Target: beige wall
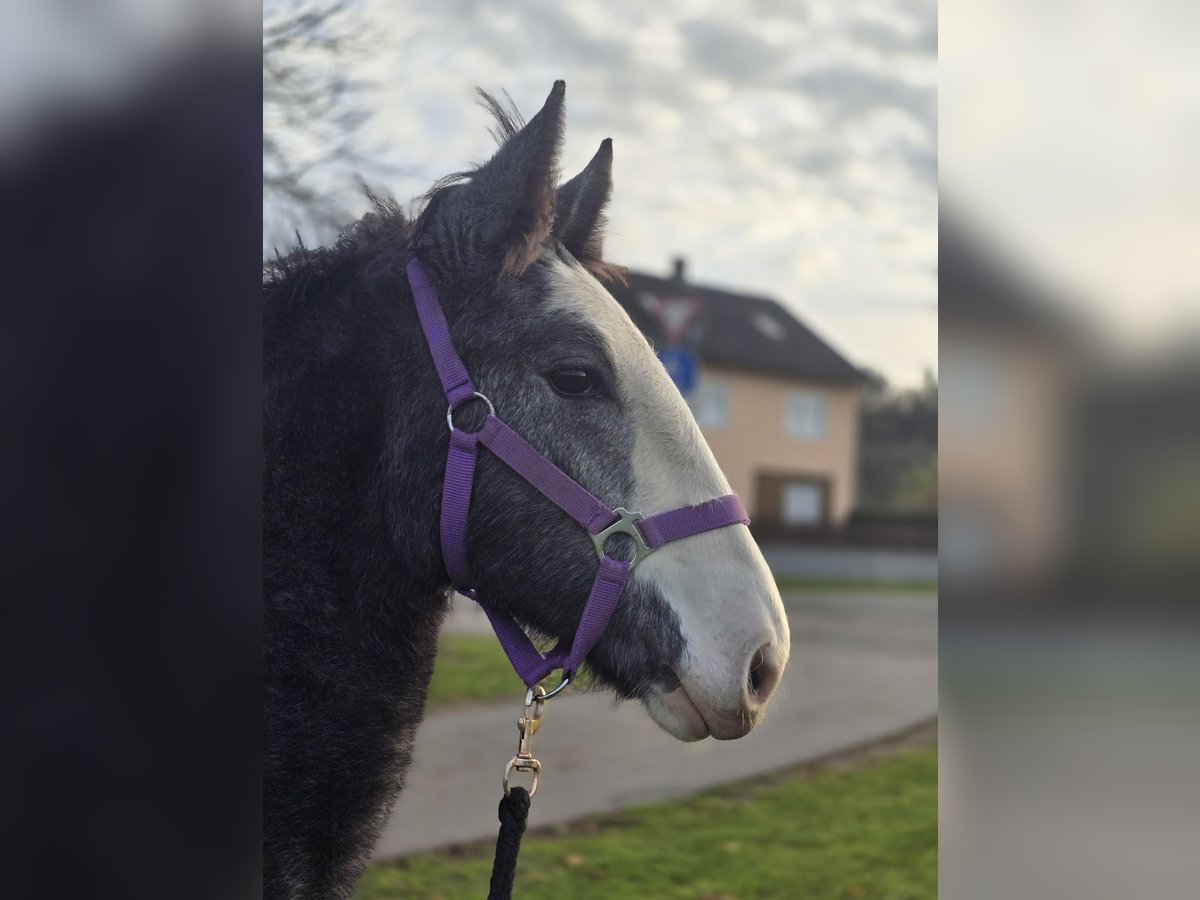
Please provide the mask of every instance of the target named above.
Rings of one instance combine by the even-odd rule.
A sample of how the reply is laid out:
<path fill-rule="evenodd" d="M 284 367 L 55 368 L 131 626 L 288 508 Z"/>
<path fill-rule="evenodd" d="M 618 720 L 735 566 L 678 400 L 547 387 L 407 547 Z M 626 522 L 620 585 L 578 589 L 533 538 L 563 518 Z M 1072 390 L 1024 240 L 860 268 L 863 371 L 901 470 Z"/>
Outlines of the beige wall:
<path fill-rule="evenodd" d="M 943 381 L 939 420 L 939 500 L 943 506 L 942 539 L 945 547 L 953 548 L 959 521 L 956 511 L 985 522 L 986 542 L 977 562 L 961 574 L 989 574 L 993 568 L 1017 575 L 1039 574 L 1055 559 L 1060 547 L 1062 520 L 1064 418 L 1069 378 L 1059 351 L 1038 341 L 982 332 L 943 328 L 941 362 Z M 943 561 L 955 567 L 952 552 Z"/>
<path fill-rule="evenodd" d="M 856 499 L 856 476 L 858 457 L 859 388 L 772 377 L 705 366 L 700 377 L 718 378 L 730 386 L 730 418 L 727 428 L 702 430 L 735 492 L 742 497 L 752 518 L 756 515 L 757 496 L 756 477 L 759 472 L 828 478 L 830 485 L 829 511 L 833 523 L 843 522 L 853 509 Z M 818 392 L 826 397 L 827 419 L 824 439 L 802 440 L 785 432 L 787 394 L 795 389 Z"/>

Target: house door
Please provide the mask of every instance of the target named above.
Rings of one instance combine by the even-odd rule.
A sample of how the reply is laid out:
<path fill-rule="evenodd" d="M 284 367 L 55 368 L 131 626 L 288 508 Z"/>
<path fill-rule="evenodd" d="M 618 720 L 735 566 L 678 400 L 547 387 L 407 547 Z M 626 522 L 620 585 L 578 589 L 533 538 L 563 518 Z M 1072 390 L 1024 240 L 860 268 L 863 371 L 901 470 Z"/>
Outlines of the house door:
<path fill-rule="evenodd" d="M 827 480 L 803 475 L 760 474 L 758 478 L 758 490 L 757 519 L 764 525 L 787 530 L 822 527 L 829 522 L 829 485 Z"/>

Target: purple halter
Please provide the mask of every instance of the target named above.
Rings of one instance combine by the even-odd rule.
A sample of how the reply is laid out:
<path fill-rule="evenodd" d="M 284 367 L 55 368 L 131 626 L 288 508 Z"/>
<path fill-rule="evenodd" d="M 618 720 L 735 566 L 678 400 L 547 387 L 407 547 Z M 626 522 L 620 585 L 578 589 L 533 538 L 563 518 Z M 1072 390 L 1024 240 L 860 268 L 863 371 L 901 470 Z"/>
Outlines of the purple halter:
<path fill-rule="evenodd" d="M 563 669 L 563 682 L 546 697 L 556 694 L 569 682 L 601 636 L 619 602 L 632 569 L 652 551 L 668 543 L 722 527 L 750 522 L 741 500 L 734 493 L 691 507 L 684 507 L 649 517 L 621 508 L 613 510 L 541 455 L 495 415 L 491 400 L 477 392 L 451 340 L 448 323 L 423 266 L 414 256 L 408 263 L 407 272 L 418 316 L 449 405 L 447 413 L 450 439 L 441 510 L 440 528 L 443 559 L 453 587 L 481 605 L 517 674 L 530 689 L 556 668 Z M 580 524 L 593 539 L 601 563 L 569 651 L 559 645 L 543 658 L 514 618 L 482 601 L 470 587 L 471 580 L 466 557 L 466 534 L 478 448 L 480 443 Z M 468 433 L 454 426 L 454 410 L 474 398 L 486 403 L 489 413 L 478 432 Z M 606 556 L 604 545 L 608 537 L 617 533 L 631 536 L 637 550 L 629 563 Z"/>

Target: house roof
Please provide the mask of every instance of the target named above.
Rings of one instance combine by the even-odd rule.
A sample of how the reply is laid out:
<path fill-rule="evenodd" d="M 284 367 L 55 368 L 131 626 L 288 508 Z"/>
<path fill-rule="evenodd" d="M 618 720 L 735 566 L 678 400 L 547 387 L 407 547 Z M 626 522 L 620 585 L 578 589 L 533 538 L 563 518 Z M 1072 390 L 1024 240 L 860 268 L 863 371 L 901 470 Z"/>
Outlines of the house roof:
<path fill-rule="evenodd" d="M 1007 259 L 952 208 L 942 204 L 939 213 L 939 320 L 944 323 L 962 323 L 1069 342 L 1078 336 L 1078 324 L 1071 321 L 1064 312 L 1060 300 L 1026 270 Z"/>
<path fill-rule="evenodd" d="M 740 294 L 687 282 L 682 277 L 682 264 L 676 262 L 677 277 L 666 279 L 630 271 L 627 286 L 613 285 L 609 289 L 642 331 L 659 349 L 669 343 L 658 312 L 663 301 L 691 300 L 696 310 L 680 341 L 708 364 L 791 378 L 853 384 L 864 381 L 864 374 L 775 300 Z"/>

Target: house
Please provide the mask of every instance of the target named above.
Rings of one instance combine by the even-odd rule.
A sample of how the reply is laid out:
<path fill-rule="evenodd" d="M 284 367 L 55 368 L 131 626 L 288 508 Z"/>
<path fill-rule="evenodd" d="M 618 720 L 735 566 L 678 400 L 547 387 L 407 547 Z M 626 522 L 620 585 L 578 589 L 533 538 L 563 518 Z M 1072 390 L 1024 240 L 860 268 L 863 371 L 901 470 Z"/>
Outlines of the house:
<path fill-rule="evenodd" d="M 1028 580 L 1043 577 L 1063 554 L 1068 475 L 1067 425 L 1073 408 L 1079 337 L 1047 290 L 998 254 L 952 211 L 942 210 L 939 234 L 939 320 L 941 388 L 939 416 L 939 483 L 941 560 L 945 576 L 970 582 Z"/>
<path fill-rule="evenodd" d="M 694 388 L 683 391 L 702 431 L 731 484 L 744 501 L 759 534 L 843 526 L 855 506 L 860 398 L 864 379 L 859 370 L 776 301 L 687 282 L 683 260 L 676 260 L 673 276 L 667 279 L 631 271 L 627 285 L 611 287 L 613 294 L 660 352 L 671 346 L 686 348 L 699 363 Z"/>
<path fill-rule="evenodd" d="M 989 601 L 1083 605 L 1171 602 L 1194 598 L 1198 560 L 1194 523 L 1200 491 L 1200 419 L 1188 411 L 1200 409 L 1200 374 L 1190 333 L 1185 329 L 1141 358 L 1116 356 L 1110 338 L 1101 337 L 1059 292 L 983 237 L 976 227 L 943 207 L 939 230 L 940 345 L 939 486 L 942 583 L 966 588 L 972 610 Z"/>

